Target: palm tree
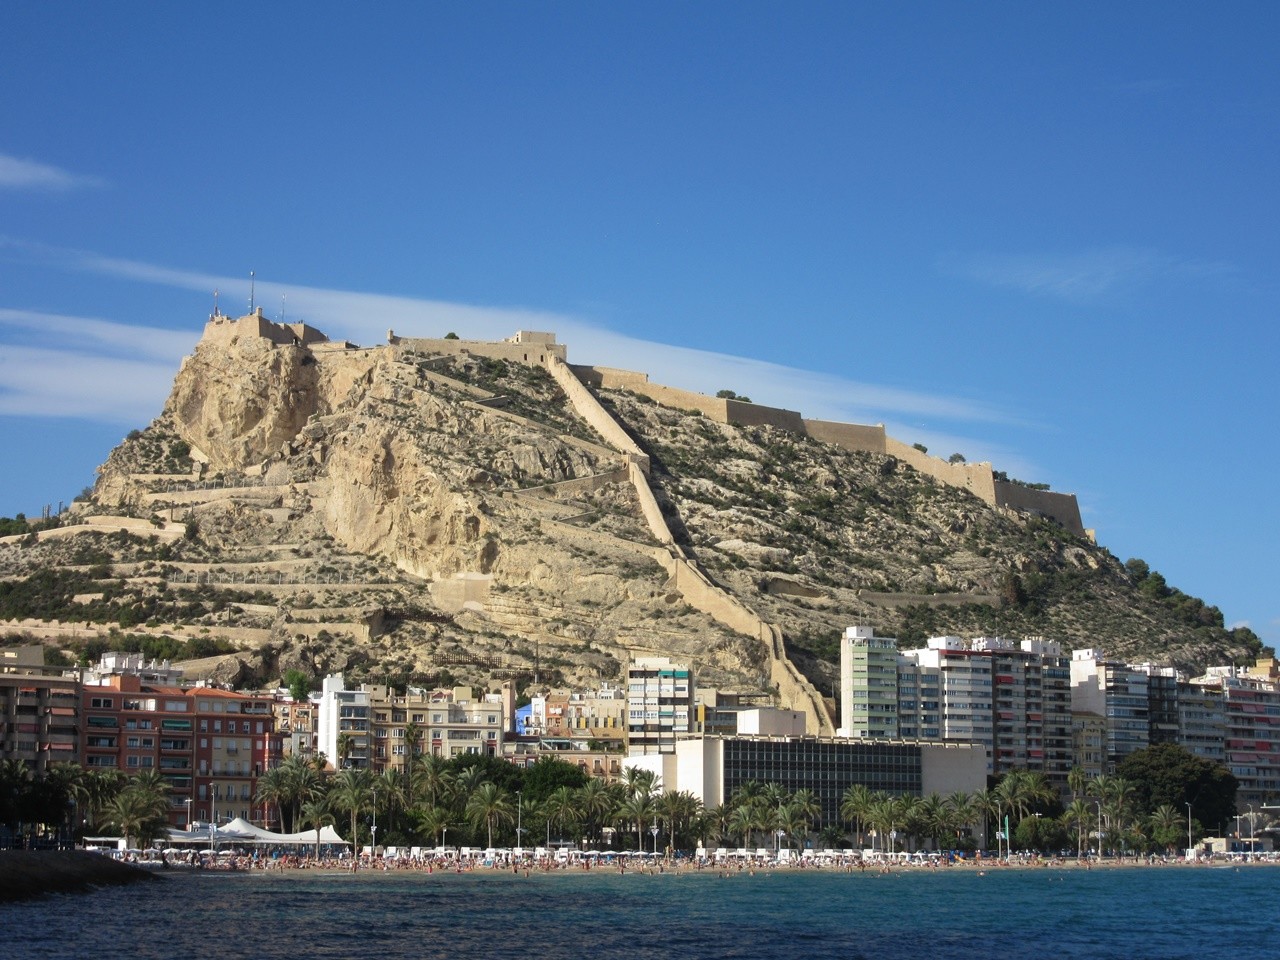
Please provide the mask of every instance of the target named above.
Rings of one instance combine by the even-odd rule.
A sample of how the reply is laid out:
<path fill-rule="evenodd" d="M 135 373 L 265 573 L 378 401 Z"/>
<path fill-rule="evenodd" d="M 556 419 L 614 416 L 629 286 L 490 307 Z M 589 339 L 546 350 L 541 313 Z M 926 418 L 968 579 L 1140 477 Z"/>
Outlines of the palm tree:
<path fill-rule="evenodd" d="M 282 832 L 286 832 L 284 826 L 283 806 L 291 797 L 287 771 L 281 766 L 265 770 L 258 779 L 254 799 L 254 803 L 268 809 L 275 805 Z M 266 821 L 271 822 L 268 816 Z"/>
<path fill-rule="evenodd" d="M 406 808 L 405 795 L 408 789 L 409 778 L 399 769 L 393 767 L 385 770 L 375 779 L 375 787 L 381 809 L 386 811 L 389 830 L 396 825 L 398 813 Z"/>
<path fill-rule="evenodd" d="M 579 795 L 577 791 L 567 786 L 561 786 L 551 793 L 547 799 L 545 808 L 547 816 L 549 836 L 551 823 L 557 823 L 562 827 L 567 822 L 571 822 L 579 816 Z"/>
<path fill-rule="evenodd" d="M 499 787 L 489 781 L 479 785 L 467 800 L 465 810 L 467 816 L 477 827 L 482 822 L 486 824 L 488 835 L 488 847 L 493 848 L 493 827 L 495 823 L 508 823 L 513 819 L 515 812 L 508 795 Z"/>
<path fill-rule="evenodd" d="M 140 777 L 134 779 L 109 802 L 104 812 L 108 823 L 121 829 L 125 833 L 126 847 L 133 847 L 132 840 L 136 838 L 139 844 L 148 843 L 162 835 L 166 827 L 168 814 L 167 785 L 162 780 L 160 785 Z"/>
<path fill-rule="evenodd" d="M 1068 774 L 1067 779 L 1068 786 L 1071 792 L 1073 800 L 1080 798 L 1084 795 L 1088 785 L 1089 779 L 1086 771 L 1080 767 L 1073 767 Z"/>
<path fill-rule="evenodd" d="M 889 849 L 884 841 L 896 824 L 899 813 L 899 809 L 894 798 L 882 793 L 876 793 L 864 815 L 865 821 L 882 837 L 881 846 L 882 851 Z"/>
<path fill-rule="evenodd" d="M 1184 830 L 1184 822 L 1181 812 L 1168 804 L 1164 804 L 1157 807 L 1148 818 L 1151 839 L 1156 843 L 1165 847 L 1167 852 L 1172 854 L 1178 842 L 1182 838 Z"/>
<path fill-rule="evenodd" d="M 863 844 L 863 835 L 868 812 L 873 799 L 872 791 L 863 784 L 853 784 L 844 791 L 839 809 L 839 813 L 843 820 L 851 824 L 858 836 L 859 846 Z"/>
<path fill-rule="evenodd" d="M 330 810 L 327 798 L 319 796 L 309 800 L 301 807 L 299 823 L 313 826 L 316 832 L 315 857 L 318 861 L 320 857 L 320 835 L 322 827 L 326 825 L 333 825 L 335 821 L 334 815 Z"/>
<path fill-rule="evenodd" d="M 442 845 L 441 835 L 453 823 L 453 814 L 447 809 L 440 806 L 431 806 L 426 808 L 415 808 L 414 817 L 418 830 L 434 837 L 436 847 Z"/>
<path fill-rule="evenodd" d="M 964 791 L 955 791 L 947 796 L 946 801 L 947 806 L 952 812 L 952 828 L 958 840 L 964 828 L 973 826 L 980 813 L 979 809 L 972 796 Z"/>
<path fill-rule="evenodd" d="M 994 819 L 997 824 L 997 830 L 1001 829 L 999 823 L 1001 808 L 1001 801 L 994 791 L 987 787 L 974 793 L 971 798 L 974 805 L 976 815 L 982 817 L 983 837 L 984 848 L 989 838 L 989 824 Z"/>
<path fill-rule="evenodd" d="M 407 756 L 406 769 L 411 768 L 420 754 L 421 743 L 424 738 L 424 730 L 415 721 L 411 721 L 404 727 L 404 738 L 406 742 Z M 411 797 L 408 805 L 413 805 Z"/>
<path fill-rule="evenodd" d="M 576 791 L 579 812 L 588 829 L 588 836 L 599 838 L 598 829 L 610 815 L 619 801 L 610 786 L 600 779 L 593 778 Z"/>
<path fill-rule="evenodd" d="M 300 809 L 302 805 L 320 795 L 323 791 L 322 772 L 325 766 L 322 761 L 318 771 L 314 763 L 294 755 L 285 759 L 278 767 L 282 781 L 282 799 L 288 806 L 289 818 L 282 824 L 286 833 L 295 829 L 300 817 Z"/>
<path fill-rule="evenodd" d="M 623 783 L 627 792 L 632 795 L 642 794 L 649 797 L 659 788 L 661 778 L 651 770 L 632 766 L 624 768 L 623 775 Z"/>
<path fill-rule="evenodd" d="M 811 789 L 803 788 L 794 793 L 791 798 L 791 804 L 798 806 L 805 816 L 807 823 L 806 832 L 819 822 L 822 815 L 822 805 L 816 794 Z"/>
<path fill-rule="evenodd" d="M 656 819 L 657 814 L 655 802 L 650 794 L 643 792 L 635 792 L 626 798 L 616 809 L 614 813 L 615 820 L 622 824 L 635 824 L 637 839 L 637 850 L 644 851 L 643 834 L 645 824 Z"/>
<path fill-rule="evenodd" d="M 415 799 L 421 795 L 430 806 L 439 806 L 444 804 L 448 798 L 455 781 L 446 761 L 441 757 L 433 754 L 424 754 L 415 758 L 411 776 L 412 783 L 411 791 Z"/>
<path fill-rule="evenodd" d="M 804 807 L 793 802 L 785 804 L 776 811 L 773 822 L 774 828 L 780 831 L 782 836 L 797 841 L 797 846 L 802 841 L 808 830 L 810 819 Z"/>
<path fill-rule="evenodd" d="M 1078 859 L 1083 857 L 1084 836 L 1093 820 L 1094 809 L 1091 803 L 1082 798 L 1075 798 L 1067 807 L 1062 816 L 1061 821 L 1066 828 L 1074 827 L 1077 833 L 1078 849 Z"/>
<path fill-rule="evenodd" d="M 354 738 L 352 734 L 344 731 L 338 734 L 336 745 L 340 760 L 339 765 L 339 769 L 344 769 L 348 766 L 349 758 L 354 746 Z"/>
<path fill-rule="evenodd" d="M 954 812 L 939 794 L 935 792 L 921 799 L 915 812 L 915 821 L 921 833 L 933 841 L 936 848 L 941 849 L 943 838 L 951 834 L 953 826 Z"/>
<path fill-rule="evenodd" d="M 334 777 L 328 795 L 329 802 L 334 809 L 347 812 L 350 817 L 350 841 L 354 855 L 358 852 L 356 827 L 358 816 L 370 807 L 373 799 L 372 788 L 372 776 L 369 771 L 358 769 L 345 769 Z"/>
<path fill-rule="evenodd" d="M 477 765 L 468 767 L 457 773 L 454 781 L 459 799 L 465 804 L 480 786 L 488 782 L 488 776 L 483 767 Z"/>
<path fill-rule="evenodd" d="M 747 803 L 733 807 L 726 826 L 731 836 L 740 836 L 742 848 L 749 847 L 751 834 L 759 824 L 757 809 L 753 804 Z"/>

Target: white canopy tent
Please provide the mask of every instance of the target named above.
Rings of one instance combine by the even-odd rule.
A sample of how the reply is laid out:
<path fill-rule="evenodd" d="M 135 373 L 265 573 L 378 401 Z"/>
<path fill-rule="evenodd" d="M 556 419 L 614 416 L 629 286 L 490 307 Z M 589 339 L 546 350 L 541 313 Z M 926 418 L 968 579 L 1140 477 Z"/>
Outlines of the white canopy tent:
<path fill-rule="evenodd" d="M 167 834 L 171 843 L 237 842 L 258 845 L 313 845 L 317 843 L 317 832 L 312 830 L 289 834 L 276 833 L 257 827 L 242 818 L 237 818 L 224 825 L 215 827 L 204 827 L 188 831 L 170 829 Z M 319 832 L 319 843 L 323 845 L 349 845 L 336 832 L 333 826 L 325 825 Z"/>

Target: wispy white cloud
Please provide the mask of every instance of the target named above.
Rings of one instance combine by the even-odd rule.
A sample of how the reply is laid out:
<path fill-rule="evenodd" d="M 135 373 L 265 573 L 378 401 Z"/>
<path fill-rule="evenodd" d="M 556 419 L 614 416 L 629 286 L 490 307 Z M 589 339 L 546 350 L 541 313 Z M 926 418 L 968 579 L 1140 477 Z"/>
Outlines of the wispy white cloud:
<path fill-rule="evenodd" d="M 1114 293 L 1165 280 L 1189 280 L 1226 276 L 1236 272 L 1230 264 L 1176 258 L 1148 249 L 1118 246 L 1064 256 L 1001 255 L 997 254 L 951 255 L 942 258 L 940 266 L 944 272 L 993 286 L 1075 301 L 1090 301 Z"/>
<path fill-rule="evenodd" d="M 22 337 L 14 331 L 27 331 L 39 344 L 54 342 L 65 345 L 67 350 L 74 353 L 111 352 L 134 358 L 143 357 L 173 362 L 189 352 L 196 340 L 196 335 L 192 333 L 125 324 L 106 320 L 24 310 L 0 308 L 0 327 L 11 331 L 4 339 L 9 342 Z"/>
<path fill-rule="evenodd" d="M 442 336 L 451 330 L 468 339 L 500 339 L 520 329 L 549 330 L 570 346 L 570 360 L 647 372 L 655 382 L 711 394 L 727 386 L 764 404 L 796 410 L 811 418 L 885 424 L 891 434 L 908 442 L 922 442 L 944 457 L 959 450 L 971 461 L 990 460 L 1017 476 L 1036 477 L 1035 467 L 993 441 L 939 427 L 941 423 L 1027 426 L 1025 422 L 999 407 L 970 398 L 890 387 L 738 356 L 655 343 L 604 329 L 579 317 L 519 307 L 495 307 L 311 287 L 257 279 L 255 295 L 269 317 L 308 322 L 332 336 L 367 345 L 384 342 L 388 328 L 406 336 Z M 154 392 L 144 418 L 131 406 L 133 422 L 147 419 L 160 409 L 179 360 L 199 334 L 198 328 L 169 334 L 109 321 L 0 310 L 0 325 L 56 328 L 75 338 L 84 352 L 60 354 L 67 366 L 91 359 L 94 351 L 83 348 L 89 342 L 114 353 L 132 344 L 145 344 L 165 373 L 141 378 Z M 220 290 L 224 309 L 248 296 L 248 278 L 182 270 L 0 238 L 0 244 L 16 247 L 46 263 L 68 269 L 209 293 Z M 101 377 L 88 381 L 110 390 L 109 366 L 96 368 Z"/>
<path fill-rule="evenodd" d="M 66 350 L 6 345 L 0 353 L 0 415 L 14 416 L 75 418 L 95 422 L 144 425 L 159 413 L 176 371 L 176 364 L 159 360 L 131 359 Z"/>
<path fill-rule="evenodd" d="M 54 166 L 5 154 L 0 154 L 0 189 L 35 190 L 52 190 L 57 191 L 102 186 L 104 181 L 97 177 L 73 173 Z"/>

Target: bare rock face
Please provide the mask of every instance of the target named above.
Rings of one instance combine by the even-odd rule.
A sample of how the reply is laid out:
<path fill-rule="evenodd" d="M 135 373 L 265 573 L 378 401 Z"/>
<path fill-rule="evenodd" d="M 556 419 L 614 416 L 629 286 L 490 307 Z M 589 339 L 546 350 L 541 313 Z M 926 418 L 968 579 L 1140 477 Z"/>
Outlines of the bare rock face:
<path fill-rule="evenodd" d="M 622 453 L 606 446 L 545 368 L 420 341 L 357 350 L 254 317 L 212 322 L 193 355 L 184 361 L 161 417 L 117 447 L 101 470 L 92 508 L 179 527 L 181 542 L 124 544 L 137 576 L 129 588 L 142 597 L 158 582 L 238 590 L 234 603 L 204 594 L 196 623 L 246 646 L 268 632 L 275 651 L 268 666 L 236 660 L 245 670 L 368 668 L 373 676 L 442 676 L 482 683 L 496 675 L 549 677 L 572 686 L 615 680 L 628 654 L 661 652 L 693 664 L 700 682 L 768 695 L 770 668 L 758 635 L 738 633 L 686 598 L 666 567 L 667 549 L 646 521 Z M 935 634 L 1043 635 L 1064 641 L 1105 642 L 1109 653 L 1202 662 L 1237 639 L 1219 626 L 1187 637 L 1166 609 L 1136 591 L 1116 558 L 1049 523 L 997 511 L 966 492 L 940 485 L 887 455 L 847 451 L 774 428 L 723 425 L 619 391 L 599 391 L 609 410 L 656 458 L 647 482 L 677 542 L 719 588 L 778 628 L 819 688 L 836 681 L 832 639 L 856 621 L 913 644 Z M 38 549 L 82 566 L 97 556 L 54 541 Z M 349 611 L 357 607 L 386 611 L 376 630 Z M 329 620 L 300 614 L 318 607 L 332 611 Z M 263 621 L 263 605 L 282 611 L 276 621 Z"/>
<path fill-rule="evenodd" d="M 312 415 L 321 411 L 322 402 L 317 383 L 319 371 L 310 350 L 301 346 L 281 346 L 259 337 L 240 337 L 227 341 L 202 340 L 193 355 L 184 360 L 165 410 L 182 434 L 207 457 L 213 469 L 237 469 L 265 459 L 298 433 Z"/>

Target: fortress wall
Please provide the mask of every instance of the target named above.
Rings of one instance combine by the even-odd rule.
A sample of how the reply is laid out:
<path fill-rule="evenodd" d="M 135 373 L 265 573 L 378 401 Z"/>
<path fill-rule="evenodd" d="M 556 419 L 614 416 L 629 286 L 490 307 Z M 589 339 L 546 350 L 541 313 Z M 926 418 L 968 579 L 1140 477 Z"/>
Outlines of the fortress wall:
<path fill-rule="evenodd" d="M 652 559 L 665 566 L 669 553 L 667 549 L 629 540 L 610 534 L 583 528 L 557 520 L 541 517 L 539 524 L 554 530 L 558 538 L 576 541 L 611 550 L 619 550 Z"/>
<path fill-rule="evenodd" d="M 491 400 L 495 397 L 493 393 L 477 386 L 440 374 L 419 368 L 418 373 L 422 379 L 435 384 L 444 386 L 481 400 Z"/>
<path fill-rule="evenodd" d="M 959 593 L 922 594 L 897 592 L 893 593 L 860 590 L 856 593 L 859 599 L 875 605 L 896 608 L 920 604 L 937 607 L 942 606 L 958 606 L 966 604 L 975 604 L 996 605 L 1000 598 L 995 594 Z"/>
<path fill-rule="evenodd" d="M 770 426 L 803 435 L 805 431 L 804 423 L 800 413 L 780 408 L 774 408 L 748 402 L 730 399 L 725 401 L 727 422 L 742 426 Z"/>
<path fill-rule="evenodd" d="M 305 345 L 328 341 L 327 336 L 317 329 L 304 323 L 286 324 L 272 322 L 263 316 L 261 307 L 255 313 L 236 318 L 220 315 L 209 318 L 201 339 L 226 343 L 236 337 L 256 337 L 265 339 L 277 345 Z"/>
<path fill-rule="evenodd" d="M 629 468 L 625 466 L 612 471 L 587 477 L 534 487 L 516 491 L 516 495 L 531 496 L 542 498 L 558 498 L 564 496 L 572 497 L 586 493 L 592 493 L 614 483 L 628 482 L 631 478 Z"/>
<path fill-rule="evenodd" d="M 867 452 L 883 454 L 886 452 L 886 435 L 883 425 L 863 425 L 804 419 L 803 424 L 804 432 L 813 439 L 832 444 L 853 452 Z"/>
<path fill-rule="evenodd" d="M 1021 485 L 997 480 L 994 485 L 995 504 L 1027 513 L 1051 518 L 1076 535 L 1082 537 L 1087 536 L 1081 517 L 1077 500 L 1075 495 L 1042 490 L 1034 490 Z"/>
<path fill-rule="evenodd" d="M 953 464 L 918 450 L 891 437 L 886 437 L 886 453 L 909 464 L 917 470 L 946 485 L 968 490 L 988 504 L 995 505 L 995 492 L 992 471 L 989 463 L 963 463 Z"/>
<path fill-rule="evenodd" d="M 802 677 L 785 655 L 780 631 L 712 583 L 686 558 L 673 554 L 660 559 L 672 578 L 675 587 L 689 604 L 737 633 L 754 637 L 766 646 L 770 663 L 770 679 L 777 687 L 783 708 L 801 711 L 806 715 L 806 733 L 830 735 L 833 731 L 825 705 L 812 685 Z"/>
<path fill-rule="evenodd" d="M 618 389 L 628 389 L 641 392 L 638 388 L 648 384 L 649 378 L 647 374 L 607 367 L 579 365 L 570 365 L 573 372 L 586 384 L 595 388 Z"/>
<path fill-rule="evenodd" d="M 532 364 L 546 364 L 551 357 L 563 362 L 568 354 L 565 345 L 539 342 L 479 341 L 451 339 L 417 338 L 402 338 L 392 334 L 388 342 L 397 349 L 397 354 L 409 351 L 450 355 L 469 355 Z"/>
<path fill-rule="evenodd" d="M 674 544 L 674 538 L 652 491 L 645 473 L 637 462 L 633 460 L 628 462 L 628 471 L 644 517 L 653 536 L 661 543 Z"/>
<path fill-rule="evenodd" d="M 649 467 L 649 458 L 604 408 L 590 391 L 574 374 L 567 364 L 557 357 L 551 357 L 543 364 L 564 391 L 575 411 L 609 444 L 619 451 L 636 459 L 647 474 Z"/>
<path fill-rule="evenodd" d="M 287 495 L 292 491 L 292 486 L 287 485 L 262 485 L 180 490 L 145 494 L 141 498 L 142 502 L 149 505 L 188 504 L 200 504 L 241 497 L 261 501 L 272 500 Z"/>

